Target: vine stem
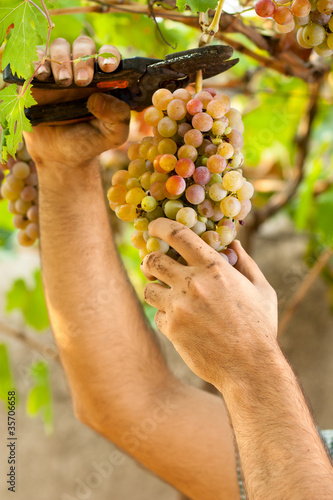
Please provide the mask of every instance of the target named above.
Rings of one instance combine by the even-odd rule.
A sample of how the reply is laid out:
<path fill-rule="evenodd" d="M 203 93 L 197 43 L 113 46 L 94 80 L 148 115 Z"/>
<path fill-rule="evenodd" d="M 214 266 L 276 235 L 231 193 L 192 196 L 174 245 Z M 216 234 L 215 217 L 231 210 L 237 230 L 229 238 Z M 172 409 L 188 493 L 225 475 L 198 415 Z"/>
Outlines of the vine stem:
<path fill-rule="evenodd" d="M 35 6 L 39 11 L 41 11 L 44 16 L 47 20 L 48 24 L 48 32 L 46 44 L 45 49 L 44 56 L 41 61 L 37 66 L 31 77 L 24 83 L 22 90 L 19 96 L 19 97 L 23 97 L 32 81 L 39 69 L 45 62 L 47 58 L 47 54 L 50 43 L 50 41 L 51 33 L 55 25 L 52 21 L 44 0 L 40 0 L 43 8 L 43 12 L 37 5 L 36 6 L 32 0 L 28 0 L 31 4 Z"/>
<path fill-rule="evenodd" d="M 44 11 L 35 3 L 31 0 L 28 0 L 28 4 L 29 3 L 32 5 L 37 9 L 38 9 L 41 14 L 47 19 L 47 17 Z"/>
<path fill-rule="evenodd" d="M 200 13 L 199 22 L 203 32 L 199 40 L 199 47 L 209 45 L 212 41 L 215 35 L 219 30 L 221 17 L 223 8 L 224 0 L 219 0 L 213 19 L 209 26 L 207 28 L 205 25 L 208 19 L 207 13 Z M 198 70 L 196 75 L 195 86 L 195 93 L 202 91 L 203 77 L 202 70 Z"/>

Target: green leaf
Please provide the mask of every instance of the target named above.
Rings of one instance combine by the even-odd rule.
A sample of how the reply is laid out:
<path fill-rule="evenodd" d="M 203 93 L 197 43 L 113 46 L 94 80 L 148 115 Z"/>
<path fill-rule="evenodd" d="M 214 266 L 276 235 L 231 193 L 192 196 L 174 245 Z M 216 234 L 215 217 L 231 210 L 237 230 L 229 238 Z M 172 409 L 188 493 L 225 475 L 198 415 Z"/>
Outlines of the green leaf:
<path fill-rule="evenodd" d="M 319 234 L 321 238 L 321 242 L 326 245 L 333 247 L 333 226 L 332 222 L 333 206 L 333 189 L 331 188 L 330 190 L 324 193 L 318 197 L 317 204 L 317 210 L 315 218 L 315 229 Z"/>
<path fill-rule="evenodd" d="M 14 23 L 14 27 L 10 32 L 4 53 L 2 63 L 3 67 L 11 65 L 12 72 L 25 79 L 26 79 L 34 72 L 33 61 L 38 60 L 36 46 L 45 43 L 48 29 L 48 24 L 46 19 L 39 10 L 25 0 L 2 0 L 0 8 L 0 47 L 5 39 L 8 27 Z M 35 3 L 41 8 L 40 0 L 35 0 Z"/>
<path fill-rule="evenodd" d="M 32 131 L 31 125 L 24 113 L 24 109 L 28 108 L 37 103 L 32 96 L 31 91 L 32 85 L 23 88 L 21 94 L 18 95 L 16 91 L 16 85 L 12 84 L 5 88 L 0 93 L 0 122 L 2 127 L 5 131 L 5 139 L 2 145 L 1 155 L 4 162 L 7 160 L 9 154 L 14 157 L 19 144 L 22 140 L 22 135 L 23 131 Z"/>
<path fill-rule="evenodd" d="M 26 408 L 28 415 L 32 417 L 40 415 L 43 420 L 46 432 L 50 433 L 53 429 L 52 393 L 50 385 L 49 373 L 49 369 L 46 363 L 39 361 L 31 365 L 31 376 L 34 382 L 34 386 L 29 392 L 27 397 Z"/>
<path fill-rule="evenodd" d="M 193 13 L 201 12 L 206 12 L 208 9 L 215 10 L 217 6 L 218 2 L 218 0 L 177 0 L 177 6 L 182 13 L 186 8 L 186 6 L 189 6 Z"/>
<path fill-rule="evenodd" d="M 25 282 L 21 278 L 15 281 L 11 289 L 7 294 L 6 298 L 7 302 L 6 307 L 6 311 L 9 312 L 15 309 L 20 309 L 24 317 L 27 324 L 39 331 L 45 330 L 49 325 L 49 320 L 45 302 L 40 271 L 36 271 L 34 275 L 35 281 L 35 285 L 33 289 L 28 288 Z"/>
<path fill-rule="evenodd" d="M 8 351 L 5 344 L 0 344 L 0 399 L 7 402 L 8 391 L 15 390 L 14 383 L 11 372 L 10 368 L 10 364 Z"/>

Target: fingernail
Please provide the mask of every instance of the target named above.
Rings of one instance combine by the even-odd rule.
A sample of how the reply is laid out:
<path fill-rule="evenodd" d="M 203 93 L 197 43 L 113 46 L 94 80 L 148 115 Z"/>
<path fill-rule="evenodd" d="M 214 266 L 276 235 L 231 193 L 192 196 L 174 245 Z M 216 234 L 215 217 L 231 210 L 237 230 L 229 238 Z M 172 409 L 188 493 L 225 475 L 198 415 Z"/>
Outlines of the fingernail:
<path fill-rule="evenodd" d="M 117 62 L 117 58 L 106 58 L 105 60 L 104 58 L 103 66 L 112 65 L 116 64 Z"/>
<path fill-rule="evenodd" d="M 79 69 L 76 80 L 78 82 L 83 82 L 88 81 L 89 75 L 88 71 L 85 69 L 81 69 L 80 71 Z"/>
<path fill-rule="evenodd" d="M 37 69 L 37 74 L 39 75 L 43 75 L 48 73 L 47 68 L 46 70 L 45 66 L 40 66 L 38 70 Z"/>
<path fill-rule="evenodd" d="M 95 93 L 91 98 L 92 109 L 99 113 L 101 113 L 103 110 L 105 106 L 106 101 L 104 97 L 100 94 Z"/>
<path fill-rule="evenodd" d="M 65 81 L 70 79 L 70 75 L 68 70 L 64 68 L 60 70 L 59 73 L 58 77 L 59 81 Z"/>

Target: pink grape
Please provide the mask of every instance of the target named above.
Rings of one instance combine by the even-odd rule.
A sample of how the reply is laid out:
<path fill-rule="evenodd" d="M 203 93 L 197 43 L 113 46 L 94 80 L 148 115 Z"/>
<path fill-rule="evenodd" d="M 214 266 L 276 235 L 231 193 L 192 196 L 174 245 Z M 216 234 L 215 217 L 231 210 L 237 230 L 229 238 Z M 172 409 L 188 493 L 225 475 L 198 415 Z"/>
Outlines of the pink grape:
<path fill-rule="evenodd" d="M 234 266 L 237 262 L 238 260 L 238 256 L 236 252 L 232 249 L 224 249 L 222 253 L 227 256 L 228 260 L 230 264 L 230 265 Z"/>
<path fill-rule="evenodd" d="M 190 145 L 196 148 L 200 147 L 203 141 L 203 137 L 200 131 L 195 129 L 191 129 L 185 133 L 184 138 L 185 144 Z"/>
<path fill-rule="evenodd" d="M 187 104 L 187 111 L 192 115 L 202 112 L 203 108 L 203 104 L 202 104 L 201 100 L 197 99 L 191 99 Z"/>
<path fill-rule="evenodd" d="M 210 170 L 207 167 L 201 166 L 195 169 L 193 173 L 193 178 L 196 183 L 204 186 L 205 185 L 209 182 L 211 178 L 211 174 Z"/>
<path fill-rule="evenodd" d="M 214 214 L 215 208 L 213 202 L 210 201 L 212 200 L 207 199 L 198 205 L 198 210 L 199 214 L 205 217 L 210 217 Z"/>
<path fill-rule="evenodd" d="M 276 9 L 273 15 L 274 20 L 279 24 L 281 25 L 290 24 L 293 20 L 293 15 L 290 10 L 286 7 L 282 6 L 277 8 Z"/>
<path fill-rule="evenodd" d="M 192 130 L 192 128 L 191 124 L 184 122 L 185 123 L 181 123 L 178 127 L 178 134 L 180 137 L 184 137 L 187 131 Z"/>
<path fill-rule="evenodd" d="M 186 189 L 185 194 L 187 200 L 192 204 L 197 205 L 201 203 L 205 200 L 205 191 L 203 187 L 201 185 L 197 184 L 193 184 Z"/>
<path fill-rule="evenodd" d="M 157 181 L 153 183 L 152 183 L 150 187 L 150 193 L 157 201 L 161 201 L 162 200 L 165 198 L 164 194 L 164 190 L 165 182 L 161 181 Z"/>
<path fill-rule="evenodd" d="M 226 167 L 227 164 L 226 159 L 219 155 L 213 155 L 208 158 L 207 163 L 207 168 L 213 173 L 220 173 L 224 171 Z"/>
<path fill-rule="evenodd" d="M 192 119 L 192 127 L 202 132 L 206 132 L 210 130 L 212 127 L 213 123 L 213 119 L 209 114 L 202 112 L 195 114 Z"/>
<path fill-rule="evenodd" d="M 258 0 L 255 5 L 255 11 L 258 16 L 263 18 L 272 17 L 274 13 L 275 9 L 275 5 L 273 1 L 271 0 Z"/>
<path fill-rule="evenodd" d="M 167 113 L 170 118 L 174 120 L 179 120 L 183 119 L 186 115 L 187 114 L 187 110 L 186 105 L 184 101 L 180 99 L 174 99 L 168 104 L 167 109 Z"/>

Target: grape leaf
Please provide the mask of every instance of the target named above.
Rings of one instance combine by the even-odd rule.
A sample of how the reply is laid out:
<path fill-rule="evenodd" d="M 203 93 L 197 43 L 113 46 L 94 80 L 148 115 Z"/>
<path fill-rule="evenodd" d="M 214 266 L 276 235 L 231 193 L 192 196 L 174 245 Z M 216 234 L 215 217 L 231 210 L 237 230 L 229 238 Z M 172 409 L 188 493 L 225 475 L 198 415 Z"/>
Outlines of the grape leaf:
<path fill-rule="evenodd" d="M 7 87 L 0 92 L 0 123 L 3 129 L 3 132 L 1 148 L 1 155 L 4 162 L 8 159 L 8 153 L 14 157 L 18 146 L 22 139 L 22 135 L 23 131 L 32 131 L 31 125 L 24 113 L 24 109 L 28 108 L 37 103 L 32 96 L 31 91 L 32 85 L 29 85 L 24 93 L 25 87 L 23 87 L 23 91 L 18 95 L 16 91 L 16 85 L 12 84 Z"/>
<path fill-rule="evenodd" d="M 186 10 L 186 6 L 189 6 L 193 13 L 201 12 L 205 12 L 209 9 L 215 10 L 217 6 L 218 2 L 218 0 L 177 0 L 177 5 L 178 9 L 182 12 Z"/>
<path fill-rule="evenodd" d="M 13 23 L 14 27 L 10 32 L 4 53 L 2 63 L 5 68 L 10 62 L 12 72 L 23 78 L 27 79 L 34 72 L 33 61 L 38 60 L 36 46 L 45 43 L 48 30 L 48 24 L 46 19 L 36 7 L 24 0 L 2 0 L 0 8 L 0 47 L 5 39 L 8 27 Z M 40 7 L 38 0 L 35 3 Z"/>
<path fill-rule="evenodd" d="M 53 429 L 52 393 L 50 384 L 49 369 L 46 363 L 41 361 L 38 361 L 31 366 L 31 375 L 35 385 L 29 392 L 27 398 L 26 407 L 28 415 L 33 417 L 40 415 L 43 419 L 46 432 L 51 433 Z"/>

